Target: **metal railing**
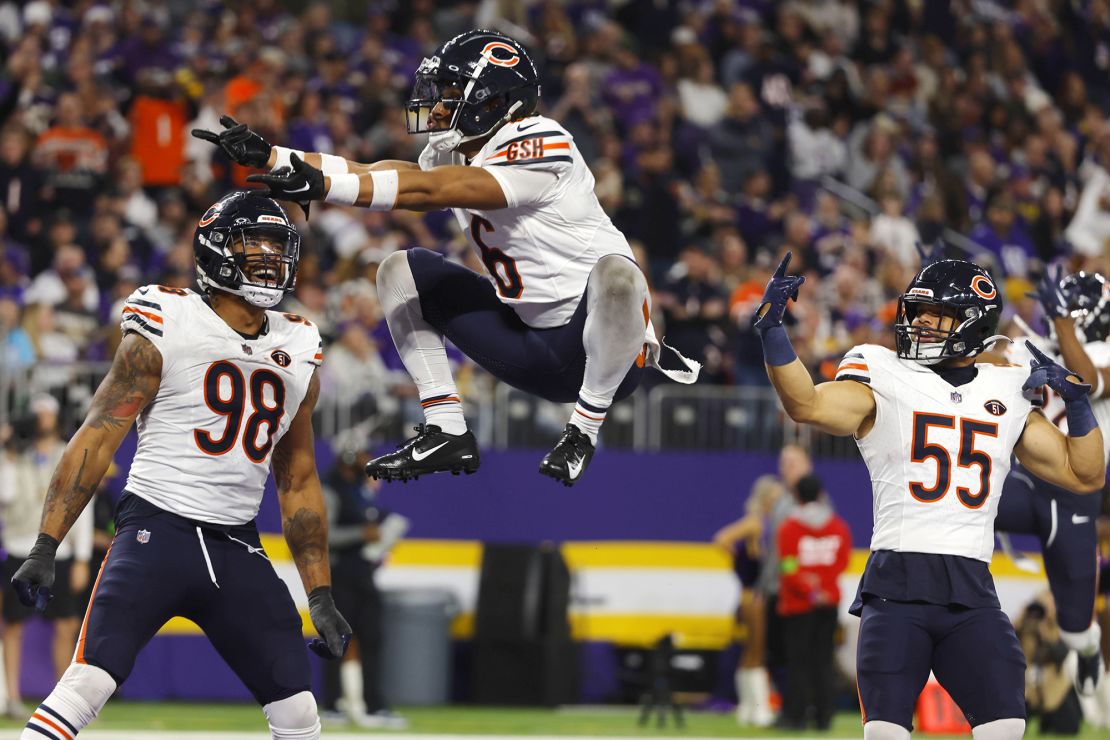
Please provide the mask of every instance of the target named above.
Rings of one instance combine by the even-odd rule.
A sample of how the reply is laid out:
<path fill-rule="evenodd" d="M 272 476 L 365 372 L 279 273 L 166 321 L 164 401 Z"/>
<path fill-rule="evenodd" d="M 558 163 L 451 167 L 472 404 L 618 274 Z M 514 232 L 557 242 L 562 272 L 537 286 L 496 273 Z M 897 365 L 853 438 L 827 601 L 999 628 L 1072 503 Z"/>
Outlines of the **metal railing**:
<path fill-rule="evenodd" d="M 858 455 L 853 439 L 832 437 L 799 425 L 787 418 L 772 388 L 760 386 L 677 385 L 664 383 L 638 392 L 613 406 L 602 430 L 601 442 L 605 447 L 646 452 L 694 450 L 719 452 L 738 451 L 775 453 L 786 443 L 801 443 L 819 457 L 850 458 Z M 483 448 L 541 448 L 549 446 L 564 427 L 574 405 L 550 403 L 502 384 L 495 384 L 492 393 L 468 395 L 466 414 Z M 22 369 L 0 368 L 0 424 L 27 418 L 30 398 L 36 393 L 50 393 L 61 401 L 63 426 L 74 430 L 86 414 L 94 391 L 108 369 L 108 363 L 79 363 Z M 355 404 L 323 396 L 318 403 L 313 422 L 318 436 L 332 441 L 344 434 L 372 444 L 395 441 L 406 435 L 408 425 L 422 419 L 416 401 L 386 403 L 371 396 Z"/>

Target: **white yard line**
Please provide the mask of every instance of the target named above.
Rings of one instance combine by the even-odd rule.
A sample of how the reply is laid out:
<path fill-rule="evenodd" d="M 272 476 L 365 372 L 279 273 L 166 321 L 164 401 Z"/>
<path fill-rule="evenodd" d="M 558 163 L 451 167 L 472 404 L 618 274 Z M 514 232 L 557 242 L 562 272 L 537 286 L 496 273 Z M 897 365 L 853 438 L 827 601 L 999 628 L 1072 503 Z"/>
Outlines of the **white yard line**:
<path fill-rule="evenodd" d="M 85 730 L 78 736 L 83 740 L 270 740 L 270 735 L 266 733 L 219 732 L 171 732 L 163 731 Z M 593 736 L 583 735 L 561 736 L 518 735 L 434 734 L 412 734 L 405 732 L 375 731 L 355 734 L 331 732 L 325 729 L 322 736 L 328 740 L 363 740 L 374 736 L 407 740 L 474 740 L 481 737 L 489 737 L 498 740 L 614 740 L 613 736 Z M 677 734 L 671 735 L 654 734 L 646 737 L 622 737 L 618 740 L 656 740 L 667 737 L 673 737 L 685 740 L 720 740 L 720 738 L 700 737 Z M 18 740 L 20 730 L 0 730 L 0 740 Z M 743 740 L 789 740 L 784 734 L 765 738 L 746 738 Z"/>

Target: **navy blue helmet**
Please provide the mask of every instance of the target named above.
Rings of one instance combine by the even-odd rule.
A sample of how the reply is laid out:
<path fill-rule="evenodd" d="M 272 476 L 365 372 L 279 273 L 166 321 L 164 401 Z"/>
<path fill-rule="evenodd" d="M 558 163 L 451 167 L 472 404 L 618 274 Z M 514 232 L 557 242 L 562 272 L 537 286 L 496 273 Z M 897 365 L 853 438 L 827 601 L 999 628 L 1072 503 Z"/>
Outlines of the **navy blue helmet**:
<path fill-rule="evenodd" d="M 895 329 L 897 353 L 899 357 L 930 365 L 952 358 L 974 356 L 987 349 L 997 335 L 1002 306 L 1001 297 L 993 280 L 984 269 L 972 263 L 959 260 L 941 260 L 923 268 L 911 282 L 899 300 Z M 912 325 L 920 310 L 927 306 L 936 307 L 941 314 L 954 316 L 950 330 L 927 329 Z"/>
<path fill-rule="evenodd" d="M 1069 309 L 1078 329 L 1082 331 L 1085 342 L 1104 341 L 1110 334 L 1110 289 L 1105 278 L 1099 273 L 1081 272 L 1064 277 L 1060 284 L 1061 292 L 1066 296 Z"/>
<path fill-rule="evenodd" d="M 225 196 L 209 208 L 199 222 L 194 235 L 194 252 L 198 283 L 206 290 L 219 290 L 240 296 L 254 306 L 268 308 L 277 304 L 295 285 L 300 248 L 300 237 L 283 209 L 276 200 L 250 191 L 235 191 Z"/>
<path fill-rule="evenodd" d="M 521 44 L 510 37 L 495 31 L 477 29 L 460 34 L 441 45 L 431 57 L 424 58 L 417 70 L 414 87 L 406 108 L 406 117 L 409 133 L 429 133 L 428 122 L 433 107 L 441 103 L 451 112 L 450 124 L 434 133 L 454 132 L 454 145 L 491 134 L 501 123 L 534 115 L 537 109 L 540 91 L 538 74 L 530 56 Z"/>

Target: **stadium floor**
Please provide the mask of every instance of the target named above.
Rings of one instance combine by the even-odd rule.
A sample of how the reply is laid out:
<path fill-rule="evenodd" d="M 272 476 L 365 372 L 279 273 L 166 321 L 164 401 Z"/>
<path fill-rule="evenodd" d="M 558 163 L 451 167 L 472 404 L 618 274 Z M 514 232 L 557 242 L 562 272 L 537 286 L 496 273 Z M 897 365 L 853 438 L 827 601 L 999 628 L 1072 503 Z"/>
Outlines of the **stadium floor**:
<path fill-rule="evenodd" d="M 400 708 L 413 727 L 407 731 L 361 730 L 352 726 L 325 726 L 323 736 L 327 740 L 354 740 L 377 734 L 412 740 L 473 740 L 477 737 L 495 737 L 499 740 L 579 740 L 586 738 L 628 738 L 639 740 L 680 737 L 684 740 L 704 740 L 727 737 L 749 740 L 786 740 L 797 735 L 737 726 L 730 712 L 686 711 L 686 729 L 678 729 L 669 721 L 665 728 L 655 728 L 654 717 L 647 727 L 637 726 L 637 708 L 628 706 L 572 707 L 549 709 L 448 706 Z M 112 701 L 95 724 L 78 735 L 83 740 L 265 740 L 269 738 L 259 708 L 243 704 L 147 703 Z M 858 713 L 844 712 L 837 715 L 829 734 L 811 732 L 801 737 L 834 739 L 863 737 Z M 17 740 L 23 723 L 0 719 L 0 740 Z M 1077 736 L 1081 740 L 1108 739 L 1110 732 L 1087 727 Z M 1035 722 L 1029 729 L 1030 737 L 1038 732 Z M 931 740 L 962 736 L 930 736 Z"/>

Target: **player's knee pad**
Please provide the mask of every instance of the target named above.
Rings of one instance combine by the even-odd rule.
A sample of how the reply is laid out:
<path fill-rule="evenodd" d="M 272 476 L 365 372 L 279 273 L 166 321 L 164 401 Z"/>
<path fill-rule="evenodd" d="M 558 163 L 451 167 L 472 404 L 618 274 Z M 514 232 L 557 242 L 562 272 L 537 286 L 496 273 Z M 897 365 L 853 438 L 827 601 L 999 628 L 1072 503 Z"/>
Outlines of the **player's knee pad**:
<path fill-rule="evenodd" d="M 1023 737 L 1026 726 L 1026 720 L 1018 718 L 1007 718 L 981 724 L 972 729 L 973 740 L 1019 740 Z"/>
<path fill-rule="evenodd" d="M 416 292 L 415 280 L 408 259 L 407 250 L 398 250 L 387 256 L 379 265 L 376 277 L 376 282 L 379 293 L 407 293 L 411 290 L 414 296 Z"/>
<path fill-rule="evenodd" d="M 589 285 L 599 291 L 599 297 L 611 302 L 632 303 L 638 306 L 646 292 L 646 280 L 637 265 L 629 259 L 619 255 L 606 255 L 599 260 L 592 273 Z"/>
<path fill-rule="evenodd" d="M 321 728 L 315 699 L 311 692 L 305 691 L 266 705 L 263 710 L 269 724 L 273 740 L 315 740 L 320 737 Z"/>
<path fill-rule="evenodd" d="M 93 665 L 72 663 L 66 670 L 52 693 L 51 698 L 56 697 L 66 706 L 63 711 L 82 727 L 92 722 L 115 691 L 117 687 L 116 681 L 104 670 Z"/>
<path fill-rule="evenodd" d="M 898 724 L 882 721 L 869 721 L 864 724 L 864 740 L 909 740 L 910 736 L 910 731 Z"/>

